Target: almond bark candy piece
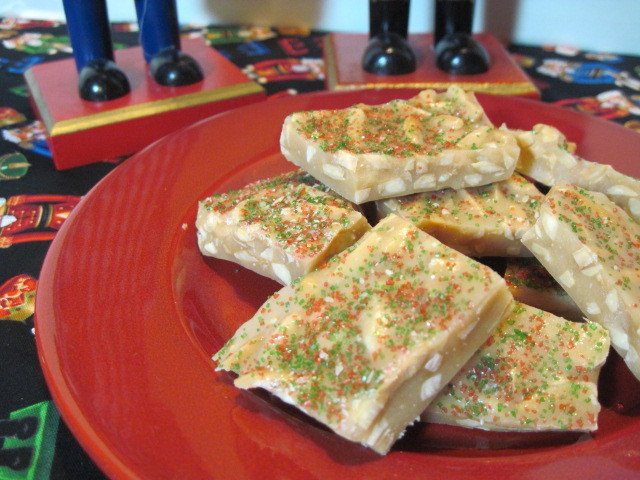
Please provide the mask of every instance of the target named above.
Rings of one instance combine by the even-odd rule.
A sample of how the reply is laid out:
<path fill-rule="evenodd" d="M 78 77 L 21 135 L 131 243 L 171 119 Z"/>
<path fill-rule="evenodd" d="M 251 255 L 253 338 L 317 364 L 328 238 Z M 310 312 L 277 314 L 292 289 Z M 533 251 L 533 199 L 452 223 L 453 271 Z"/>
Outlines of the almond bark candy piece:
<path fill-rule="evenodd" d="M 214 195 L 199 202 L 196 224 L 198 245 L 203 254 L 237 263 L 251 270 L 287 285 L 297 277 L 310 271 L 331 256 L 350 246 L 370 227 L 364 216 L 350 203 L 327 189 L 306 173 L 295 171 L 251 184 L 241 189 Z"/>
<path fill-rule="evenodd" d="M 252 319 L 245 323 L 214 357 L 218 364 L 217 369 L 230 370 L 238 374 L 234 384 L 241 388 L 262 387 L 322 422 L 342 436 L 384 454 L 489 336 L 509 308 L 512 298 L 502 278 L 490 269 L 446 246 L 400 217 L 392 214 L 367 233 L 353 246 L 331 259 L 322 267 L 300 278 L 268 299 Z"/>
<path fill-rule="evenodd" d="M 482 185 L 508 178 L 512 173 L 519 154 L 519 148 L 513 134 L 505 129 L 493 127 L 473 93 L 465 93 L 460 87 L 454 86 L 442 93 L 426 90 L 410 100 L 396 100 L 376 106 L 358 104 L 346 109 L 309 111 L 293 113 L 285 119 L 280 139 L 281 151 L 288 160 L 307 171 L 341 195 L 357 204 L 369 201 L 450 187 L 456 189 Z"/>
<path fill-rule="evenodd" d="M 600 407 L 597 396 L 597 383 L 600 370 L 606 359 L 609 349 L 609 335 L 605 328 L 594 322 L 572 322 L 515 301 L 511 312 L 469 362 L 429 406 L 421 418 L 426 421 L 492 430 L 540 431 L 548 430 L 595 431 Z"/>
<path fill-rule="evenodd" d="M 476 257 L 485 256 L 531 256 L 529 250 L 521 243 L 520 238 L 534 223 L 538 205 L 544 197 L 531 182 L 519 175 L 515 174 L 507 180 L 483 186 L 458 190 L 448 189 L 377 201 L 376 205 L 379 215 L 383 216 L 392 212 L 412 221 L 422 230 L 432 235 L 445 244 L 467 255 Z"/>
<path fill-rule="evenodd" d="M 543 309 L 555 315 L 574 321 L 582 321 L 584 315 L 572 299 L 567 293 L 535 258 L 527 258 L 525 259 L 512 259 L 508 261 L 504 275 L 505 280 L 515 300 L 533 307 Z"/>
<path fill-rule="evenodd" d="M 588 319 L 599 323 L 608 329 L 611 337 L 611 343 L 636 377 L 640 378 L 640 359 L 638 355 L 640 344 L 640 225 L 632 220 L 625 212 L 601 193 L 593 192 L 571 185 L 552 187 L 541 206 L 536 224 L 521 239 L 548 271 L 569 294 Z"/>
<path fill-rule="evenodd" d="M 588 190 L 604 193 L 616 204 L 622 208 L 637 221 L 640 220 L 640 181 L 632 177 L 616 171 L 612 166 L 588 161 L 572 153 L 576 145 L 569 143 L 564 135 L 554 127 L 542 124 L 537 124 L 529 131 L 515 131 L 516 137 L 521 149 L 521 154 L 516 167 L 517 171 L 545 185 L 550 186 L 562 184 L 573 184 Z"/>

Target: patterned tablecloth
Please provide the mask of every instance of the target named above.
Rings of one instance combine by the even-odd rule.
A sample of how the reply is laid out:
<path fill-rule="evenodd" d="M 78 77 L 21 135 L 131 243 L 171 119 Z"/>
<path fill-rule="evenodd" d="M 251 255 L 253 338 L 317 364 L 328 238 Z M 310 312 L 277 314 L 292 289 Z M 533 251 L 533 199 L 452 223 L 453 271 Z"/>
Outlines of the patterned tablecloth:
<path fill-rule="evenodd" d="M 40 269 L 51 241 L 69 213 L 94 184 L 122 162 L 102 162 L 65 171 L 54 170 L 41 125 L 31 109 L 23 74 L 30 65 L 70 57 L 71 51 L 65 25 L 55 22 L 0 19 L 0 234 L 0 479 L 29 478 L 102 478 L 102 474 L 80 447 L 66 427 L 51 399 L 39 365 L 34 338 L 33 311 Z M 587 52 L 564 46 L 532 46 L 510 45 L 509 50 L 538 86 L 544 101 L 604 118 L 640 132 L 640 56 L 626 56 L 602 52 Z M 191 26 L 184 29 L 185 34 L 203 36 L 210 44 L 265 87 L 268 95 L 304 93 L 323 89 L 322 32 L 257 27 Z M 131 24 L 115 24 L 113 39 L 117 48 L 137 45 L 137 34 Z"/>

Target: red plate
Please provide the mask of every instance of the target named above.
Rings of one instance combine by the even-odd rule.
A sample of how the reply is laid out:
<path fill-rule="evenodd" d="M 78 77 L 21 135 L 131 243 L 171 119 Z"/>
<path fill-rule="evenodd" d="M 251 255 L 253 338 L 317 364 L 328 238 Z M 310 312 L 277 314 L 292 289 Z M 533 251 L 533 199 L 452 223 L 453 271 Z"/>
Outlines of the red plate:
<path fill-rule="evenodd" d="M 196 249 L 194 221 L 197 201 L 212 191 L 220 191 L 293 168 L 279 153 L 278 140 L 283 117 L 296 110 L 342 107 L 358 102 L 379 103 L 398 97 L 408 98 L 415 91 L 370 91 L 311 94 L 263 102 L 210 118 L 164 139 L 131 158 L 100 182 L 72 213 L 50 248 L 41 274 L 37 298 L 36 336 L 43 368 L 54 399 L 69 427 L 102 469 L 113 478 L 248 479 L 439 478 L 469 476 L 475 478 L 568 478 L 580 471 L 583 478 L 627 478 L 640 472 L 640 417 L 620 414 L 612 407 L 603 409 L 596 435 L 552 434 L 490 434 L 461 428 L 429 426 L 413 427 L 385 458 L 341 438 L 261 392 L 243 392 L 233 387 L 229 375 L 215 372 L 210 357 L 279 285 L 229 263 L 204 259 Z M 591 160 L 610 163 L 625 173 L 640 176 L 640 164 L 634 162 L 640 150 L 640 135 L 617 125 L 528 99 L 478 96 L 494 122 L 525 129 L 538 122 L 556 125 L 578 144 L 578 153 Z M 615 404 L 618 385 L 640 388 L 633 380 L 621 381 L 625 368 L 608 371 L 610 381 L 603 386 L 609 404 Z"/>

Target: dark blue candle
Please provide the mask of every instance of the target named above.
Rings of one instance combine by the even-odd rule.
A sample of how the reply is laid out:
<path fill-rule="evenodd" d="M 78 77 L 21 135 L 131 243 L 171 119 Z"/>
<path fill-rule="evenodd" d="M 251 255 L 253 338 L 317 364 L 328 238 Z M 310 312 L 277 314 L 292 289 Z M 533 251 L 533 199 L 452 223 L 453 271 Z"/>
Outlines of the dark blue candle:
<path fill-rule="evenodd" d="M 163 50 L 170 48 L 180 49 L 179 29 L 177 15 L 176 4 L 175 0 L 135 0 L 136 9 L 140 33 L 140 39 L 143 49 L 146 62 L 149 62 L 154 55 Z"/>
<path fill-rule="evenodd" d="M 113 60 L 113 50 L 111 40 L 111 34 L 106 5 L 106 0 L 63 0 L 68 30 L 78 71 L 93 60 L 102 59 Z"/>

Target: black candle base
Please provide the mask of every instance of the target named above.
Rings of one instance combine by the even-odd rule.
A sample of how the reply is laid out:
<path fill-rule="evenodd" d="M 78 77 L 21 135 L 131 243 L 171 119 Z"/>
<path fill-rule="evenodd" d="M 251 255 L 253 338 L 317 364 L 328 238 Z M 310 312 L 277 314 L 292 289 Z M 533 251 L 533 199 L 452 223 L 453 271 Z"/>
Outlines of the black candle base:
<path fill-rule="evenodd" d="M 412 73 L 416 68 L 416 58 L 414 52 L 408 44 L 405 38 L 392 32 L 388 32 L 372 38 L 369 42 L 362 59 L 362 68 L 367 72 L 380 75 L 394 75 Z"/>
<path fill-rule="evenodd" d="M 130 91 L 130 86 L 126 76 L 116 65 L 113 61 L 102 59 L 90 61 L 86 66 L 81 69 L 79 76 L 79 89 L 80 97 L 85 100 L 95 102 L 99 102 L 111 100 L 127 95 Z"/>
<path fill-rule="evenodd" d="M 465 33 L 451 33 L 446 35 L 437 43 L 435 48 L 436 58 L 436 63 L 439 69 L 452 74 L 458 74 L 463 75 L 484 73 L 489 69 L 490 63 L 490 59 L 486 49 L 469 34 Z"/>
<path fill-rule="evenodd" d="M 162 51 L 152 58 L 149 64 L 152 75 L 155 81 L 161 85 L 174 87 L 188 85 L 202 81 L 204 76 L 198 63 L 190 56 L 174 48 L 170 48 Z"/>

